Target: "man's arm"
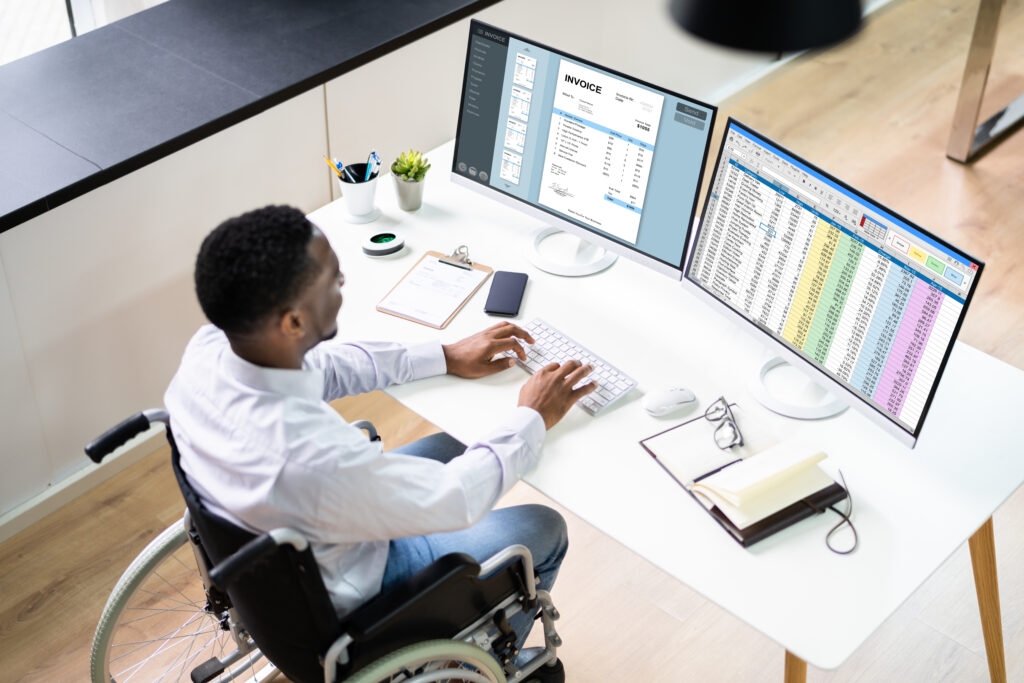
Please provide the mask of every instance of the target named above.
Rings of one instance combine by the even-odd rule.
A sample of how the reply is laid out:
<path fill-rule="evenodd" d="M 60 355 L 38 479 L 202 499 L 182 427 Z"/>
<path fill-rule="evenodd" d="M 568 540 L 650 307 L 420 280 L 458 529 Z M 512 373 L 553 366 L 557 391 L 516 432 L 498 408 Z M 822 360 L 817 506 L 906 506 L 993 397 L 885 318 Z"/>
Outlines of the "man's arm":
<path fill-rule="evenodd" d="M 337 471 L 328 476 L 313 479 L 319 492 L 315 518 L 323 521 L 329 542 L 356 542 L 386 539 L 465 528 L 482 518 L 504 494 L 536 463 L 546 429 L 557 423 L 578 399 L 594 390 L 592 382 L 574 389 L 592 369 L 574 360 L 560 365 L 553 363 L 536 372 L 521 388 L 518 407 L 508 415 L 499 428 L 446 464 L 425 458 L 393 453 L 381 454 L 366 441 L 348 442 L 340 454 L 332 443 L 330 430 L 313 436 L 308 428 L 302 431 L 310 442 L 320 444 L 327 461 L 335 463 Z"/>
<path fill-rule="evenodd" d="M 322 530 L 322 541 L 337 543 L 376 541 L 466 528 L 484 517 L 500 497 L 536 463 L 545 432 L 543 423 L 535 411 L 519 408 L 507 414 L 500 426 L 448 463 L 401 453 L 367 454 L 352 453 L 337 460 L 337 469 L 333 474 L 316 478 L 315 485 L 319 490 L 317 509 L 308 511 Z"/>
<path fill-rule="evenodd" d="M 502 322 L 453 344 L 445 345 L 433 342 L 410 345 L 386 342 L 359 342 L 353 343 L 325 342 L 310 350 L 305 359 L 310 366 L 321 369 L 325 376 L 324 399 L 328 400 L 385 388 L 391 385 L 446 373 L 467 378 L 476 378 L 493 374 L 512 366 L 515 361 L 503 357 L 495 359 L 496 354 L 511 350 L 525 361 L 525 353 L 516 338 L 532 343 L 533 339 L 525 330 L 508 322 Z"/>
<path fill-rule="evenodd" d="M 441 343 L 431 342 L 409 345 L 390 342 L 326 342 L 315 347 L 306 354 L 305 361 L 309 366 L 322 370 L 324 374 L 324 400 L 332 400 L 343 396 L 359 394 L 418 379 L 442 374 L 447 370 Z"/>

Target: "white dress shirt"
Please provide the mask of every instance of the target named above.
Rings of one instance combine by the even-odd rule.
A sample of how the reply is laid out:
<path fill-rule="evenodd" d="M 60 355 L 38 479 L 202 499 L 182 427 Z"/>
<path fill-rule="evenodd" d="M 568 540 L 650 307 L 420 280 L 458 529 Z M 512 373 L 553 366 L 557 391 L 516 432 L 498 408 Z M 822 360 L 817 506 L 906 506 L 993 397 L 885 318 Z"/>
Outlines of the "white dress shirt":
<path fill-rule="evenodd" d="M 322 343 L 307 353 L 301 370 L 266 368 L 249 363 L 234 354 L 223 332 L 207 324 L 191 339 L 165 397 L 183 469 L 192 485 L 211 511 L 255 532 L 290 526 L 308 537 L 335 607 L 344 614 L 379 592 L 390 539 L 469 527 L 485 516 L 497 500 L 536 462 L 546 430 L 538 412 L 522 407 L 512 409 L 499 427 L 447 464 L 420 457 L 381 452 L 380 444 L 368 442 L 365 433 L 347 423 L 326 401 L 446 372 L 446 362 L 439 342 L 407 346 L 394 343 Z"/>

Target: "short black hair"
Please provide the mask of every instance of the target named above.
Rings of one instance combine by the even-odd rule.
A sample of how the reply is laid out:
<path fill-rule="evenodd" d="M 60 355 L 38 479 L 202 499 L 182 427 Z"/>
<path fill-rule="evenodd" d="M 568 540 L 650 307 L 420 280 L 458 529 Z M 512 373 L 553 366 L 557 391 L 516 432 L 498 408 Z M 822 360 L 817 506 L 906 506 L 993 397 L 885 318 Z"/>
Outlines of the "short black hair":
<path fill-rule="evenodd" d="M 194 278 L 197 297 L 204 313 L 211 322 L 228 334 L 242 334 L 253 331 L 272 314 L 284 311 L 316 276 L 315 262 L 307 249 L 316 229 L 300 210 L 289 206 L 267 206 L 224 221 L 205 238 L 197 255 Z"/>

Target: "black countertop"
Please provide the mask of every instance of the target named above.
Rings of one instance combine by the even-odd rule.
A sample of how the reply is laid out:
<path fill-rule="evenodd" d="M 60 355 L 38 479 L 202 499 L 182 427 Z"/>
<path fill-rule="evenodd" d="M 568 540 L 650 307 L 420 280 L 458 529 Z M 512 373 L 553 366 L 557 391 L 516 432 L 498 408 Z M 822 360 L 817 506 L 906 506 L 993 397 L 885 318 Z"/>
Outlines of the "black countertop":
<path fill-rule="evenodd" d="M 0 232 L 226 128 L 492 4 L 498 0 L 170 0 L 165 3 L 11 63 L 0 67 Z"/>

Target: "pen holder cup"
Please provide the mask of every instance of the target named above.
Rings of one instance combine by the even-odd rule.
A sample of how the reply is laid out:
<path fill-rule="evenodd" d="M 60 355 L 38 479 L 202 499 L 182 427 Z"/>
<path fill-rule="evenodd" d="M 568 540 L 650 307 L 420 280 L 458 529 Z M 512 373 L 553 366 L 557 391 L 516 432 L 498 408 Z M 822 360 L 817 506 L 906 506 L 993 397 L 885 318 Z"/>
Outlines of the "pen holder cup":
<path fill-rule="evenodd" d="M 348 221 L 352 223 L 366 223 L 374 220 L 381 214 L 375 203 L 375 194 L 379 173 L 375 173 L 370 179 L 364 181 L 367 165 L 366 163 L 355 163 L 345 167 L 357 181 L 351 182 L 347 177 L 338 177 L 339 185 L 343 199 Z"/>

